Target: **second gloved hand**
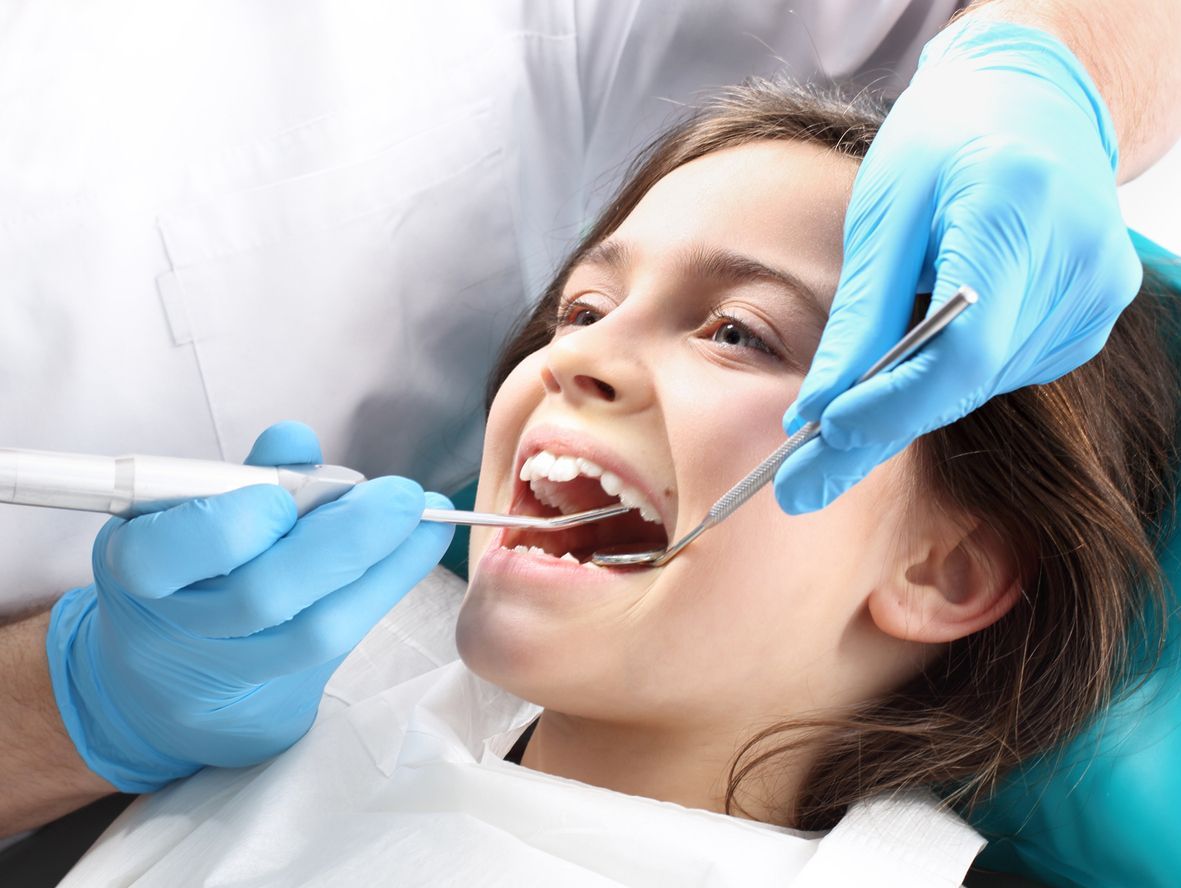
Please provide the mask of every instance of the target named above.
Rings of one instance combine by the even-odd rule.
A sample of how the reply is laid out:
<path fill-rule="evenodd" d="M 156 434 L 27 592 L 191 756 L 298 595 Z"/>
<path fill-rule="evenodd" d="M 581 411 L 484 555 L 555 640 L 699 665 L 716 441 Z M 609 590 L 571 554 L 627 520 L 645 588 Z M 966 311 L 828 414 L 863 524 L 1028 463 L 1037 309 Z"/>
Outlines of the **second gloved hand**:
<path fill-rule="evenodd" d="M 1111 118 L 1086 70 L 1065 46 L 1046 32 L 966 15 L 927 45 L 916 76 L 888 115 L 858 172 L 846 218 L 842 275 L 820 346 L 784 426 L 790 434 L 807 421 L 820 422 L 821 437 L 800 448 L 779 470 L 774 487 L 782 509 L 795 514 L 820 508 L 920 435 L 959 419 L 996 394 L 1053 380 L 1089 360 L 1101 349 L 1118 315 L 1138 292 L 1142 271 L 1120 214 L 1115 191 L 1116 141 Z M 853 381 L 903 336 L 918 292 L 932 292 L 932 305 L 943 304 L 963 283 L 975 288 L 981 299 L 910 360 L 850 390 Z"/>
<path fill-rule="evenodd" d="M 362 483 L 340 498 L 298 519 L 290 494 L 276 486 L 255 486 L 129 520 L 113 519 L 101 530 L 94 547 L 95 585 L 67 593 L 53 609 L 47 645 L 56 701 L 70 735 L 88 767 L 124 792 L 152 791 L 205 765 L 236 767 L 255 763 L 286 749 L 311 727 L 326 682 L 348 652 L 439 561 L 452 537 L 450 526 L 419 522 L 424 506 L 449 507 L 446 499 L 406 479 L 387 477 Z M 309 428 L 288 422 L 271 428 L 260 437 L 247 463 L 271 465 L 321 462 L 319 445 Z"/>

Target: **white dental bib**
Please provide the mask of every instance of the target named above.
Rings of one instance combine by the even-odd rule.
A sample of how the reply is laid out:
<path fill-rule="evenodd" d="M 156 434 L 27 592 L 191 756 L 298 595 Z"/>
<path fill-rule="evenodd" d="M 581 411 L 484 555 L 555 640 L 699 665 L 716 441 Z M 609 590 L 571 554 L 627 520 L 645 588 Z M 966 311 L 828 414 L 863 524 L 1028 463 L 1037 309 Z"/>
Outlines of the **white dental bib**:
<path fill-rule="evenodd" d="M 407 886 L 728 886 L 957 886 L 984 842 L 971 828 L 923 795 L 858 804 L 829 834 L 802 833 L 595 787 L 529 770 L 502 759 L 540 709 L 476 677 L 456 658 L 452 631 L 463 583 L 437 570 L 373 630 L 333 676 L 314 727 L 299 743 L 274 760 L 249 769 L 209 769 L 134 803 L 106 832 L 61 884 L 65 886 L 350 886 L 376 884 Z"/>

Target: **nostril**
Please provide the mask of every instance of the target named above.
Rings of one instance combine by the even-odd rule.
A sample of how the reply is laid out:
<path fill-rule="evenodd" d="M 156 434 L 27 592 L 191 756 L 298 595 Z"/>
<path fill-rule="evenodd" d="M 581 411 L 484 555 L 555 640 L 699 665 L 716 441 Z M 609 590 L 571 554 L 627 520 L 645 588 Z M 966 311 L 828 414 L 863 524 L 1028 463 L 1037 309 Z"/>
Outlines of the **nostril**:
<path fill-rule="evenodd" d="M 613 401 L 615 398 L 615 389 L 610 385 L 600 380 L 595 379 L 594 382 L 600 391 L 608 401 Z"/>
<path fill-rule="evenodd" d="M 614 401 L 616 397 L 616 391 L 614 387 L 607 383 L 597 378 L 587 375 L 579 375 L 575 377 L 575 384 L 584 392 L 588 395 L 601 397 L 609 402 Z"/>
<path fill-rule="evenodd" d="M 597 378 L 588 376 L 579 376 L 577 382 L 583 389 L 589 393 L 597 393 L 609 402 L 613 401 L 616 396 L 616 391 L 611 385 Z"/>

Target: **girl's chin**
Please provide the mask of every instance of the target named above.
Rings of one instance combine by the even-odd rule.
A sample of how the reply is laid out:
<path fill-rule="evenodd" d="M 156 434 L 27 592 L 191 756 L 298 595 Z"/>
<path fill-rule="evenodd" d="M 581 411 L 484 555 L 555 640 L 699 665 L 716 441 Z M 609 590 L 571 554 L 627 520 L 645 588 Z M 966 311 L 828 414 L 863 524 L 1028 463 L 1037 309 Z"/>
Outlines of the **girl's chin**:
<path fill-rule="evenodd" d="M 579 640 L 595 639 L 597 659 L 605 642 L 603 625 L 618 626 L 611 616 L 624 613 L 651 588 L 652 571 L 641 568 L 598 568 L 539 552 L 507 549 L 499 545 L 502 534 L 496 533 L 474 567 L 457 621 L 456 640 L 461 658 L 473 673 L 522 697 L 539 703 L 568 665 Z"/>
<path fill-rule="evenodd" d="M 544 685 L 561 675 L 569 623 L 565 621 L 555 624 L 538 615 L 537 609 L 516 601 L 507 601 L 493 593 L 489 596 L 474 583 L 460 610 L 456 630 L 456 644 L 460 657 L 469 670 L 481 678 L 525 699 L 533 699 L 539 682 Z"/>

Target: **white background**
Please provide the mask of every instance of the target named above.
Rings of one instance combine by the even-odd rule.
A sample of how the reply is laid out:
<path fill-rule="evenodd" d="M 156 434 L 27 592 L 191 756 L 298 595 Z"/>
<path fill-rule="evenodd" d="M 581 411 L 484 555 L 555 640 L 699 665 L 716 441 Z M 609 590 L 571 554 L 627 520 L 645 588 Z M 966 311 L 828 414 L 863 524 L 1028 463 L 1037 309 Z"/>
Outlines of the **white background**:
<path fill-rule="evenodd" d="M 1143 175 L 1121 187 L 1119 191 L 1120 203 L 1127 225 L 1176 254 L 1181 254 L 1181 142 L 1159 162 Z"/>

